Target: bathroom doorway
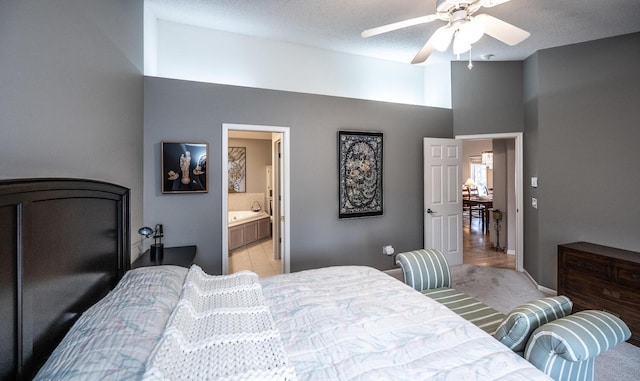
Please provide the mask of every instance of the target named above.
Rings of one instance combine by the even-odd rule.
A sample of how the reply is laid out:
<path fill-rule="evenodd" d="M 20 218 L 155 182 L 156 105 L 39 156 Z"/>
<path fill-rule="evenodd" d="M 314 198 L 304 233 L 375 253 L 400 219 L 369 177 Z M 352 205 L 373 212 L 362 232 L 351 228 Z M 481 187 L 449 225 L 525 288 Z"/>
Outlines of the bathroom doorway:
<path fill-rule="evenodd" d="M 223 124 L 223 158 L 222 162 L 223 192 L 223 229 L 222 266 L 223 274 L 228 274 L 243 270 L 255 271 L 261 277 L 289 272 L 290 267 L 288 254 L 289 230 L 288 216 L 289 162 L 289 129 L 285 127 L 250 125 Z"/>

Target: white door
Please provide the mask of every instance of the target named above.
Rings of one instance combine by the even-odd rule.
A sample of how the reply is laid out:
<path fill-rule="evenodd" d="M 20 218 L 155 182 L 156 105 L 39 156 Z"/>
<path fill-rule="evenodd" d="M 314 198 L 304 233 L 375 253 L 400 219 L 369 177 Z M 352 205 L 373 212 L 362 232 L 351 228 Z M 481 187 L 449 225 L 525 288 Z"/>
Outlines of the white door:
<path fill-rule="evenodd" d="M 450 265 L 462 264 L 463 260 L 462 233 L 462 192 L 461 187 L 462 141 L 454 139 L 424 138 L 424 248 L 433 248 L 438 249 L 444 253 Z"/>

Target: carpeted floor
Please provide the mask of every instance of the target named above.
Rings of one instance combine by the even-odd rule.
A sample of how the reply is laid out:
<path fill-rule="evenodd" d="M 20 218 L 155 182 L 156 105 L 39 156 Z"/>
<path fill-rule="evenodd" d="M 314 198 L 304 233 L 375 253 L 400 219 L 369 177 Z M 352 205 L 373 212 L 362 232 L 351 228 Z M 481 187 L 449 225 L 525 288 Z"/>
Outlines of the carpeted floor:
<path fill-rule="evenodd" d="M 506 313 L 520 304 L 546 295 L 537 289 L 526 275 L 512 270 L 464 264 L 451 267 L 452 281 L 453 287 L 491 306 L 497 310 Z M 628 343 L 624 343 L 596 357 L 595 376 L 596 381 L 614 381 L 640 380 L 640 348 Z"/>

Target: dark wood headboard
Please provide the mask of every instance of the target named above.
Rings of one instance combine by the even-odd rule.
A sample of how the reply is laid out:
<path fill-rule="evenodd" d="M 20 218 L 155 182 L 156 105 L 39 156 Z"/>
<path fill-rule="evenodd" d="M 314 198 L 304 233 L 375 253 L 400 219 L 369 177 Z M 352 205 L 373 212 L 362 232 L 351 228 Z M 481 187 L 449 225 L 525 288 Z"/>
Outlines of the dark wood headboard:
<path fill-rule="evenodd" d="M 33 377 L 81 313 L 111 290 L 130 267 L 129 190 L 120 186 L 98 181 L 75 179 L 17 179 L 19 180 L 0 180 L 0 380 L 27 380 Z"/>

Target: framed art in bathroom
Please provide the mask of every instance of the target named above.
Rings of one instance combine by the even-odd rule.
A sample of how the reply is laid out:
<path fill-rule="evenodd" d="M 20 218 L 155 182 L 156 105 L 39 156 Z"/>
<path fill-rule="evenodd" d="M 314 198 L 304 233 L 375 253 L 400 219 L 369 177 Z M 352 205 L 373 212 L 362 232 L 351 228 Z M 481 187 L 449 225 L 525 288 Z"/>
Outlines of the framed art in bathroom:
<path fill-rule="evenodd" d="M 246 147 L 228 147 L 228 193 L 246 193 Z"/>
<path fill-rule="evenodd" d="M 383 134 L 379 132 L 345 131 L 338 131 L 339 197 L 339 219 L 347 218 L 383 215 Z"/>
<path fill-rule="evenodd" d="M 200 193 L 208 191 L 207 165 L 208 147 L 207 143 L 161 142 L 161 148 L 162 182 L 162 193 Z"/>

